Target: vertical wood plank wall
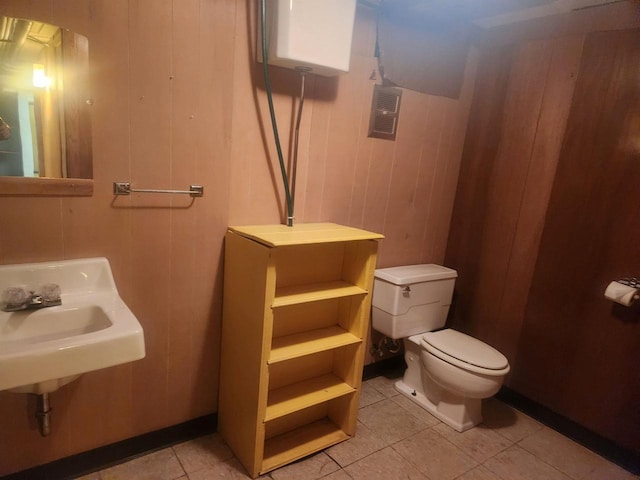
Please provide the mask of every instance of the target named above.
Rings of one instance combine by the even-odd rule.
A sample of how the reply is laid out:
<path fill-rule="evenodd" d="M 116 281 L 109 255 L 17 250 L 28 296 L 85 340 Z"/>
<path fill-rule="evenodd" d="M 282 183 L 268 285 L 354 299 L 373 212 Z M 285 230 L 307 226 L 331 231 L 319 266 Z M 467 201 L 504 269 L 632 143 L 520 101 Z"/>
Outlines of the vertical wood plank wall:
<path fill-rule="evenodd" d="M 0 264 L 98 256 L 109 258 L 120 293 L 144 326 L 148 357 L 142 361 L 88 374 L 50 396 L 54 410 L 52 435 L 44 439 L 38 435 L 32 411 L 35 404 L 25 396 L 0 391 L 0 476 L 217 411 L 223 237 L 228 224 L 281 223 L 282 192 L 271 133 L 260 65 L 255 64 L 255 0 L 2 0 L 0 13 L 56 23 L 88 36 L 91 77 L 94 195 L 87 198 L 0 198 Z M 380 266 L 443 261 L 475 71 L 475 56 L 471 54 L 460 101 L 405 91 L 396 143 L 365 137 L 374 81 L 375 12 L 358 6 L 350 73 L 335 79 L 309 78 L 300 138 L 296 222 L 333 221 L 386 234 L 378 256 Z M 272 76 L 277 114 L 285 151 L 289 148 L 299 82 L 295 73 L 274 67 Z M 193 182 L 205 185 L 205 196 L 192 202 L 189 197 L 137 195 L 113 198 L 112 181 L 130 181 L 139 188 L 184 188 Z"/>
<path fill-rule="evenodd" d="M 445 263 L 459 272 L 452 325 L 483 339 L 506 354 L 513 368 L 506 385 L 625 447 L 640 451 L 640 417 L 636 406 L 640 390 L 636 366 L 640 360 L 640 313 L 616 308 L 602 296 L 609 281 L 640 270 L 638 216 L 638 132 L 640 69 L 638 50 L 640 29 L 588 33 L 592 30 L 640 27 L 640 16 L 601 16 L 602 23 L 592 22 L 549 39 L 519 38 L 520 32 L 506 31 L 496 35 L 482 48 Z"/>
<path fill-rule="evenodd" d="M 378 74 L 376 60 L 373 55 L 375 47 L 375 11 L 358 5 L 349 74 L 336 78 L 310 76 L 301 127 L 295 218 L 300 222 L 331 221 L 385 234 L 377 260 L 380 267 L 423 261 L 443 261 L 475 73 L 475 56 L 473 52 L 469 57 L 463 89 L 459 100 L 426 95 L 404 89 L 397 140 L 393 142 L 367 137 L 371 98 Z M 253 64 L 256 14 L 244 8 L 245 2 L 239 2 L 236 49 L 234 82 L 236 91 L 243 85 L 243 93 L 233 96 L 233 132 L 229 222 L 233 225 L 249 224 L 261 217 L 261 223 L 279 223 L 284 216 L 280 175 L 263 88 L 262 71 Z M 299 75 L 291 70 L 274 69 L 272 81 L 276 111 L 284 151 L 289 150 L 292 139 L 291 121 L 296 105 L 291 99 L 299 94 Z M 256 141 L 255 132 L 260 132 L 263 142 Z M 263 159 L 267 148 L 269 161 Z M 247 25 L 251 34 L 245 32 Z"/>
<path fill-rule="evenodd" d="M 569 119 L 553 187 L 523 325 L 512 386 L 527 396 L 538 399 L 558 411 L 640 453 L 640 412 L 637 399 L 640 395 L 640 377 L 636 369 L 640 361 L 640 310 L 621 307 L 603 298 L 605 287 L 614 279 L 638 275 L 640 268 L 640 222 L 638 213 L 640 202 L 640 29 L 618 32 L 597 32 L 587 37 Z"/>

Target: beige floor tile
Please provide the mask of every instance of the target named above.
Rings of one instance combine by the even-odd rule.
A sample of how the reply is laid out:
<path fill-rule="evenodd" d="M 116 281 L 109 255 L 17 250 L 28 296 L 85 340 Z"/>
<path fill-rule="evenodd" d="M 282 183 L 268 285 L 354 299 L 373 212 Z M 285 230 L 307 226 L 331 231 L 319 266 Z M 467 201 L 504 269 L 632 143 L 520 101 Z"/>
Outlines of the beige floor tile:
<path fill-rule="evenodd" d="M 367 384 L 375 388 L 379 392 L 387 398 L 390 398 L 400 394 L 394 387 L 395 382 L 401 377 L 395 378 L 387 377 L 383 376 L 379 376 L 374 378 L 367 381 Z"/>
<path fill-rule="evenodd" d="M 216 433 L 185 442 L 174 446 L 173 449 L 184 469 L 188 474 L 201 469 L 215 466 L 217 463 L 231 459 L 233 454 L 229 447 L 225 444 L 220 435 Z"/>
<path fill-rule="evenodd" d="M 426 428 L 424 424 L 412 414 L 401 408 L 389 398 L 359 410 L 358 419 L 388 445 L 405 438 Z"/>
<path fill-rule="evenodd" d="M 316 454 L 280 468 L 271 472 L 271 477 L 275 480 L 299 480 L 297 479 L 314 480 L 319 479 L 340 469 L 339 465 L 323 452 Z"/>
<path fill-rule="evenodd" d="M 504 480 L 571 480 L 568 476 L 516 445 L 515 445 L 484 462 L 484 466 Z"/>
<path fill-rule="evenodd" d="M 578 480 L 582 479 L 597 469 L 605 466 L 608 462 L 603 458 L 568 438 L 551 429 L 546 427 L 541 430 L 526 438 L 518 443 L 521 447 L 563 472 L 572 478 Z"/>
<path fill-rule="evenodd" d="M 386 398 L 383 394 L 378 391 L 374 386 L 369 383 L 369 381 L 364 381 L 362 385 L 359 402 L 359 407 L 362 408 L 382 400 Z"/>
<path fill-rule="evenodd" d="M 340 443 L 326 450 L 327 454 L 342 467 L 349 465 L 389 445 L 383 440 L 373 431 L 361 423 L 358 423 L 355 436 L 350 439 Z"/>
<path fill-rule="evenodd" d="M 189 474 L 188 476 L 189 480 L 217 480 L 221 479 L 230 480 L 245 480 L 251 478 L 237 459 L 233 458 L 233 459 L 217 463 L 214 465 L 203 468 Z M 260 478 L 269 479 L 268 475 Z"/>
<path fill-rule="evenodd" d="M 390 395 L 393 381 L 384 379 L 364 383 L 358 426 L 355 437 L 317 454 L 259 477 L 263 480 L 349 480 L 353 479 L 468 480 L 640 480 L 639 478 L 516 410 L 494 399 L 485 403 L 485 423 L 461 434 L 441 422 L 403 395 Z M 243 480 L 251 478 L 218 434 L 213 434 L 186 442 L 83 477 L 76 480 Z"/>
<path fill-rule="evenodd" d="M 128 479 L 145 480 L 175 480 L 185 475 L 185 473 L 176 456 L 171 448 L 167 448 L 135 459 L 130 461 L 101 471 L 100 474 L 102 480 L 124 480 Z"/>
<path fill-rule="evenodd" d="M 343 469 L 352 479 L 357 480 L 385 479 L 386 480 L 396 479 L 417 480 L 429 480 L 412 465 L 390 447 L 387 447 Z"/>
<path fill-rule="evenodd" d="M 496 399 L 493 398 L 483 402 L 483 422 L 484 426 L 502 435 L 509 440 L 513 442 L 517 442 L 542 429 L 543 425 L 525 414 L 513 408 L 508 406 Z"/>
<path fill-rule="evenodd" d="M 450 480 L 457 477 L 478 465 L 476 461 L 432 429 L 427 429 L 412 436 L 398 443 L 394 444 L 392 448 L 431 480 Z"/>
<path fill-rule="evenodd" d="M 490 429 L 481 425 L 461 433 L 455 430 L 444 423 L 440 423 L 432 428 L 471 457 L 481 463 L 512 445 L 514 443 Z"/>
<path fill-rule="evenodd" d="M 430 427 L 438 424 L 441 421 L 435 417 L 423 408 L 404 395 L 400 394 L 391 398 L 392 401 L 417 418 L 422 422 L 425 427 Z"/>
<path fill-rule="evenodd" d="M 471 470 L 470 470 L 459 477 L 455 480 L 502 480 L 502 479 L 486 468 L 481 465 Z"/>
<path fill-rule="evenodd" d="M 352 476 L 351 478 L 345 471 L 341 469 L 335 472 L 324 477 L 322 477 L 322 480 L 352 480 Z"/>

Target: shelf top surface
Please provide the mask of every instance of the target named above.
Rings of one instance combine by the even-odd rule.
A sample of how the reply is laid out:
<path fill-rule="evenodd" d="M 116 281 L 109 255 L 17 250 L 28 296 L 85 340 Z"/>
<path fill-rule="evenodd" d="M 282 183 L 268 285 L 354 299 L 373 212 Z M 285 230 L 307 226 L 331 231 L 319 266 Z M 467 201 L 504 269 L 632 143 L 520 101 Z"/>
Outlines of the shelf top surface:
<path fill-rule="evenodd" d="M 291 227 L 279 224 L 271 225 L 230 226 L 229 230 L 271 247 L 307 244 L 337 242 L 361 240 L 367 240 L 384 239 L 383 235 L 351 227 L 330 223 L 311 223 L 307 224 L 298 224 Z"/>

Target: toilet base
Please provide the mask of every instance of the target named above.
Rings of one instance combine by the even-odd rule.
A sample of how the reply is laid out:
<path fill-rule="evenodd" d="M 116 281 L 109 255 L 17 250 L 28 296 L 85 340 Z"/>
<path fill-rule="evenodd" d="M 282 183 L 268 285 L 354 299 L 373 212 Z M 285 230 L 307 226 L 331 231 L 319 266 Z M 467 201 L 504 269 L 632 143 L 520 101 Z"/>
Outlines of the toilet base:
<path fill-rule="evenodd" d="M 459 432 L 465 431 L 481 423 L 483 419 L 481 412 L 482 400 L 474 398 L 463 398 L 446 391 L 445 391 L 432 382 L 429 387 L 433 387 L 433 391 L 430 395 L 433 401 L 427 396 L 421 388 L 414 388 L 410 386 L 403 380 L 398 380 L 394 385 L 396 390 L 430 413 L 443 422 Z"/>

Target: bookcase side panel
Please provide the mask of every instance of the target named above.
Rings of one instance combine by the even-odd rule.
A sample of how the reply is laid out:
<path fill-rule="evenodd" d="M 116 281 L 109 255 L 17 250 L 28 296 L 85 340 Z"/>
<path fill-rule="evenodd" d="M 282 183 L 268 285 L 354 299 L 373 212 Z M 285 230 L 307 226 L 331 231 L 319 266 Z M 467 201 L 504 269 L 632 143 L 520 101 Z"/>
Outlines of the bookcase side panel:
<path fill-rule="evenodd" d="M 266 406 L 268 379 L 266 360 L 269 351 L 272 325 L 270 305 L 275 291 L 275 284 L 269 248 L 229 231 L 225 238 L 225 260 L 219 409 L 218 414 L 219 430 L 238 458 L 252 475 L 256 476 L 261 466 L 264 436 L 264 427 L 262 420 Z"/>

